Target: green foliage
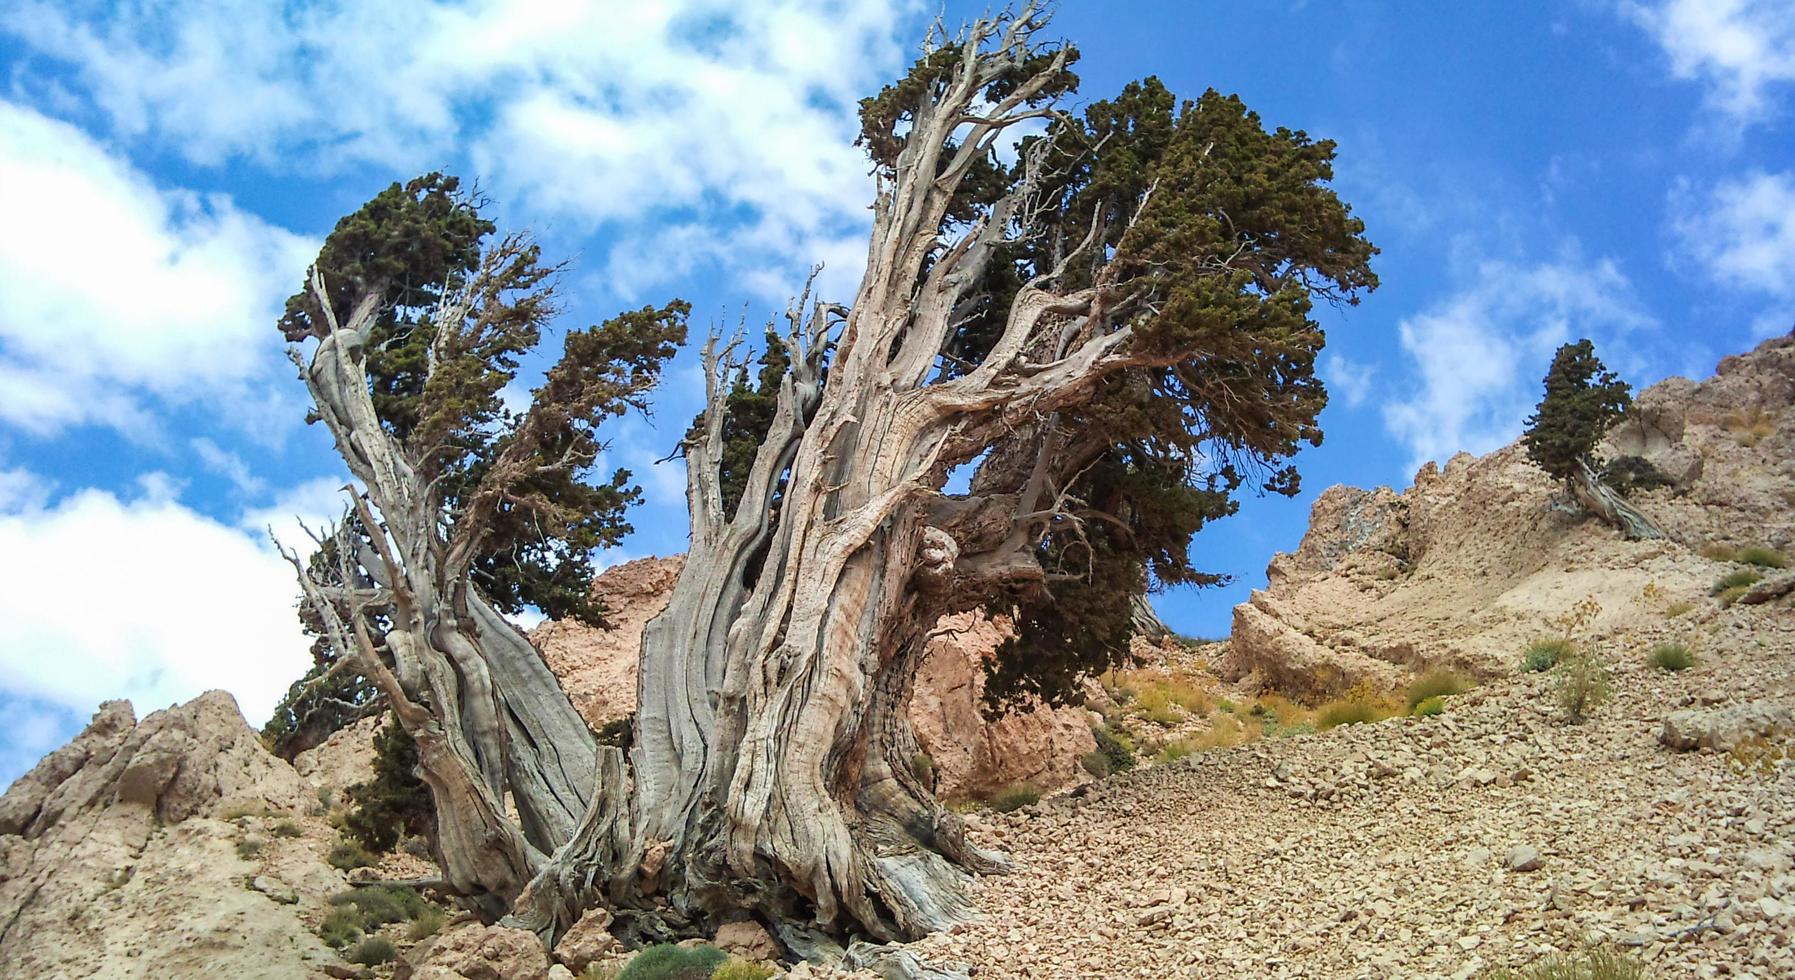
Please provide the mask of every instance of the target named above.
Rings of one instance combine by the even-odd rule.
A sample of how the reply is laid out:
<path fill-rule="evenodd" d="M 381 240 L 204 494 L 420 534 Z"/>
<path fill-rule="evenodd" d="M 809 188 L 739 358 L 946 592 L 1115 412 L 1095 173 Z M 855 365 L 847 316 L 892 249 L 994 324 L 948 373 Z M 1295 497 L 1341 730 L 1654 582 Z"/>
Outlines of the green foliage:
<path fill-rule="evenodd" d="M 320 938 L 330 947 L 340 949 L 356 941 L 363 933 L 360 913 L 352 908 L 337 907 L 331 910 L 321 924 L 318 931 Z"/>
<path fill-rule="evenodd" d="M 775 970 L 769 966 L 733 958 L 719 967 L 711 974 L 712 980 L 770 980 L 775 974 Z"/>
<path fill-rule="evenodd" d="M 1577 476 L 1582 466 L 1591 464 L 1595 449 L 1609 428 L 1622 418 L 1631 404 L 1631 389 L 1596 358 L 1592 342 L 1584 339 L 1559 347 L 1544 381 L 1545 393 L 1534 414 L 1527 419 L 1523 439 L 1530 459 L 1543 470 L 1567 484 Z"/>
<path fill-rule="evenodd" d="M 1737 569 L 1727 574 L 1718 580 L 1711 590 L 1711 594 L 1718 595 L 1733 589 L 1746 589 L 1762 580 L 1762 573 L 1753 569 Z"/>
<path fill-rule="evenodd" d="M 632 958 L 619 974 L 617 980 L 702 980 L 711 976 L 715 970 L 727 960 L 727 955 L 720 949 L 708 944 L 689 948 L 672 945 L 655 945 L 645 949 Z"/>
<path fill-rule="evenodd" d="M 344 831 L 355 840 L 375 853 L 390 852 L 403 834 L 428 834 L 434 826 L 434 809 L 429 789 L 416 774 L 418 761 L 416 744 L 395 719 L 390 719 L 374 736 L 373 779 L 349 787 L 345 794 L 349 808 L 345 815 Z"/>
<path fill-rule="evenodd" d="M 327 863 L 341 871 L 349 871 L 358 868 L 372 866 L 377 859 L 362 846 L 354 841 L 342 840 L 334 844 L 326 856 Z"/>
<path fill-rule="evenodd" d="M 327 926 L 335 922 L 334 933 L 340 935 L 345 934 L 345 924 L 353 927 L 357 934 L 371 934 L 384 925 L 409 921 L 418 921 L 433 915 L 440 921 L 441 912 L 410 887 L 394 885 L 377 885 L 352 889 L 334 894 L 328 900 L 332 910 L 326 921 Z"/>
<path fill-rule="evenodd" d="M 1674 486 L 1674 482 L 1643 457 L 1628 455 L 1614 460 L 1604 467 L 1600 475 L 1601 480 L 1623 496 L 1631 495 L 1635 491 L 1645 491 Z"/>
<path fill-rule="evenodd" d="M 397 957 L 397 951 L 393 943 L 383 937 L 369 937 L 357 944 L 345 957 L 348 962 L 365 966 L 375 966 L 391 962 Z"/>
<path fill-rule="evenodd" d="M 1092 755 L 1101 760 L 1102 776 L 1125 771 L 1133 768 L 1136 762 L 1135 752 L 1132 744 L 1125 734 L 1114 730 L 1107 726 L 1096 726 L 1091 730 L 1097 747 Z M 1085 767 L 1097 774 L 1093 769 L 1093 763 L 1086 763 Z"/>
<path fill-rule="evenodd" d="M 914 755 L 911 761 L 912 765 L 912 771 L 923 785 L 932 789 L 936 784 L 936 772 L 934 762 L 928 754 L 919 752 Z"/>
<path fill-rule="evenodd" d="M 235 849 L 237 856 L 244 860 L 253 860 L 261 855 L 264 848 L 264 842 L 255 838 L 243 838 L 236 842 Z"/>
<path fill-rule="evenodd" d="M 407 928 L 406 935 L 411 942 L 419 942 L 439 932 L 446 923 L 446 914 L 441 910 L 433 905 L 416 914 Z"/>
<path fill-rule="evenodd" d="M 1411 717 L 1432 717 L 1443 713 L 1445 708 L 1445 699 L 1441 696 L 1430 696 L 1413 705 L 1410 710 Z"/>
<path fill-rule="evenodd" d="M 1573 722 L 1581 722 L 1596 708 L 1612 697 L 1612 687 L 1607 669 L 1595 655 L 1581 652 L 1576 652 L 1561 659 L 1554 669 L 1557 699 L 1567 719 Z"/>
<path fill-rule="evenodd" d="M 328 677 L 324 676 L 334 662 L 326 641 L 320 638 L 313 645 L 314 666 L 289 688 L 276 707 L 272 717 L 261 729 L 262 741 L 269 751 L 290 762 L 300 752 L 316 747 L 337 730 L 381 710 L 382 704 L 373 685 L 352 671 L 339 671 Z"/>
<path fill-rule="evenodd" d="M 1003 788 L 990 797 L 987 802 L 992 809 L 1003 814 L 1038 803 L 1043 793 L 1036 787 L 1024 782 Z"/>
<path fill-rule="evenodd" d="M 1543 672 L 1551 669 L 1562 659 L 1572 654 L 1573 647 L 1569 640 L 1561 639 L 1544 639 L 1532 643 L 1523 654 L 1520 668 L 1524 672 Z"/>
<path fill-rule="evenodd" d="M 1693 654 L 1685 645 L 1675 642 L 1660 642 L 1652 647 L 1648 654 L 1648 661 L 1654 666 L 1663 670 L 1675 672 L 1687 669 L 1694 665 L 1695 659 Z"/>
<path fill-rule="evenodd" d="M 1315 723 L 1318 730 L 1325 730 L 1344 725 L 1376 722 L 1388 717 L 1387 713 L 1374 704 L 1366 701 L 1354 700 L 1344 700 L 1327 705 L 1318 712 Z"/>
<path fill-rule="evenodd" d="M 1426 672 L 1413 680 L 1406 691 L 1406 706 L 1412 714 L 1424 701 L 1462 694 L 1473 686 L 1470 679 L 1454 671 L 1435 668 Z"/>
<path fill-rule="evenodd" d="M 1478 975 L 1480 980 L 1648 980 L 1653 976 L 1644 964 L 1619 952 L 1605 948 L 1595 948 L 1579 954 L 1556 954 L 1524 968 L 1518 972 L 1507 970 L 1486 971 Z"/>
<path fill-rule="evenodd" d="M 296 838 L 302 836 L 303 830 L 291 820 L 282 820 L 275 824 L 269 832 L 274 836 L 280 838 Z"/>
<path fill-rule="evenodd" d="M 1733 561 L 1764 568 L 1782 569 L 1786 566 L 1786 557 L 1780 552 L 1769 548 L 1757 546 L 1748 546 L 1737 549 L 1732 556 Z"/>

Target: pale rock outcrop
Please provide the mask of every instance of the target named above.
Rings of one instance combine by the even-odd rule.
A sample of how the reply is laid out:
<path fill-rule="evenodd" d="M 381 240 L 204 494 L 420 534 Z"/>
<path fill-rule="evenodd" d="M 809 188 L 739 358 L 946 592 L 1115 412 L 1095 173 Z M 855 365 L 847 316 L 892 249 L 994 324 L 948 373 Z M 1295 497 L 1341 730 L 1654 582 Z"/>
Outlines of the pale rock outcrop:
<path fill-rule="evenodd" d="M 341 800 L 347 787 L 370 780 L 373 776 L 373 757 L 372 738 L 387 716 L 383 714 L 361 719 L 334 732 L 323 743 L 294 755 L 293 766 L 298 775 L 316 791 L 327 791 L 332 798 Z"/>
<path fill-rule="evenodd" d="M 989 721 L 981 712 L 985 657 L 990 656 L 1004 637 L 1000 627 L 986 619 L 965 615 L 944 621 L 931 641 L 916 680 L 910 718 L 921 748 L 933 764 L 938 794 L 946 798 L 977 797 L 1022 782 L 1044 790 L 1059 789 L 1088 779 L 1077 760 L 1096 746 L 1084 713 L 1079 710 L 1035 706 Z M 596 728 L 630 713 L 635 706 L 635 677 L 640 638 L 647 622 L 665 608 L 683 557 L 641 559 L 610 568 L 595 579 L 593 592 L 604 604 L 611 629 L 601 630 L 570 621 L 545 623 L 530 634 L 585 719 Z"/>
<path fill-rule="evenodd" d="M 586 911 L 559 939 L 554 948 L 554 957 L 576 974 L 584 972 L 588 965 L 616 952 L 621 946 L 610 930 L 612 917 L 608 909 L 594 908 Z"/>
<path fill-rule="evenodd" d="M 1671 748 L 1686 751 L 1700 749 L 1728 751 L 1753 738 L 1772 738 L 1795 733 L 1795 717 L 1787 705 L 1766 701 L 1754 701 L 1714 710 L 1689 710 L 1674 712 L 1666 717 L 1659 735 L 1659 742 Z"/>
<path fill-rule="evenodd" d="M 394 980 L 547 980 L 550 963 L 537 936 L 527 931 L 469 921 L 449 928 L 414 947 L 401 958 L 393 974 Z"/>
<path fill-rule="evenodd" d="M 300 897 L 286 884 L 251 887 L 266 861 L 240 856 L 236 844 L 250 832 L 223 817 L 240 812 L 299 817 L 311 795 L 290 766 L 265 751 L 228 694 L 213 692 L 137 721 L 128 702 L 107 702 L 81 734 L 17 781 L 0 802 L 0 976 L 173 977 L 216 975 L 250 978 L 303 978 L 336 957 L 306 929 L 293 907 Z M 282 868 L 283 877 L 309 881 L 304 860 Z M 313 857 L 308 866 L 332 875 Z"/>
<path fill-rule="evenodd" d="M 1672 605 L 1690 604 L 1706 617 L 1708 588 L 1726 567 L 1696 553 L 1704 544 L 1790 546 L 1795 529 L 1785 518 L 1795 498 L 1795 340 L 1783 337 L 1721 362 L 1715 376 L 1699 383 L 1674 377 L 1641 393 L 1634 416 L 1611 434 L 1606 456 L 1639 455 L 1675 481 L 1676 486 L 1634 493 L 1635 503 L 1671 535 L 1672 541 L 1629 542 L 1569 504 L 1561 488 L 1529 462 L 1519 442 L 1482 457 L 1459 453 L 1444 466 L 1424 465 L 1407 491 L 1330 487 L 1314 503 L 1310 527 L 1297 551 L 1272 559 L 1267 587 L 1236 608 L 1232 641 L 1217 663 L 1224 675 L 1311 700 L 1334 696 L 1357 684 L 1393 689 L 1414 672 L 1440 666 L 1483 676 L 1509 672 L 1529 642 L 1569 634 L 1599 642 L 1618 638 L 1639 622 L 1659 620 Z"/>

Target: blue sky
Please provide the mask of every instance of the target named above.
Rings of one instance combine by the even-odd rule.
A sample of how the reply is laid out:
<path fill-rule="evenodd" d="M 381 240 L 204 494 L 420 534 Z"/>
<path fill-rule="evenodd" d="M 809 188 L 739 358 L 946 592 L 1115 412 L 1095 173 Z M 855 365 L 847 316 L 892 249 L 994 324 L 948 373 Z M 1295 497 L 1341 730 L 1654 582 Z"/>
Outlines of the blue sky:
<path fill-rule="evenodd" d="M 102 698 L 131 697 L 142 714 L 218 685 L 234 692 L 254 724 L 307 663 L 289 578 L 265 538 L 335 514 L 343 477 L 320 432 L 304 427 L 302 394 L 272 323 L 334 220 L 390 182 L 438 167 L 479 180 L 503 225 L 534 229 L 550 254 L 569 258 L 564 324 L 582 326 L 626 306 L 685 296 L 702 324 L 760 323 L 823 261 L 825 291 L 849 299 L 863 250 L 870 182 L 852 140 L 854 102 L 903 70 L 935 8 L 880 0 L 701 0 L 277 5 L 250 0 L 120 4 L 23 0 L 0 9 L 0 621 L 0 781 L 74 733 Z M 1194 544 L 1202 565 L 1238 576 L 1228 588 L 1159 597 L 1163 617 L 1188 633 L 1219 635 L 1273 553 L 1298 543 L 1313 496 L 1331 483 L 1407 485 L 1420 462 L 1495 448 L 1516 435 L 1553 347 L 1584 334 L 1634 383 L 1710 371 L 1718 357 L 1795 326 L 1795 7 L 1782 0 L 1666 0 L 1459 4 L 1066 0 L 1052 29 L 1081 45 L 1085 100 L 1149 73 L 1192 98 L 1208 86 L 1241 94 L 1267 121 L 1339 141 L 1337 185 L 1381 248 L 1382 289 L 1345 314 L 1328 313 L 1326 444 L 1303 455 L 1304 494 L 1252 500 Z M 607 461 L 634 469 L 648 494 L 633 536 L 605 561 L 682 551 L 685 531 L 679 464 L 659 464 L 697 407 L 693 356 L 672 370 L 653 416 L 617 426 Z M 948 4 L 950 24 L 985 5 Z"/>

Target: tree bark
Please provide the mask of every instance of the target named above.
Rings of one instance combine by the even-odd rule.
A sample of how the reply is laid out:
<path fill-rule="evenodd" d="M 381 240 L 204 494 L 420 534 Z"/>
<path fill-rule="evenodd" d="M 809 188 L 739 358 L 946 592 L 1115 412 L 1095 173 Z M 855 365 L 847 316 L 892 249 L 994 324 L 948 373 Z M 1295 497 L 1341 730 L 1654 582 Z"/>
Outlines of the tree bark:
<path fill-rule="evenodd" d="M 1602 482 L 1588 460 L 1579 460 L 1578 468 L 1571 481 L 1571 490 L 1578 502 L 1588 511 L 1619 530 L 1630 540 L 1654 540 L 1667 538 L 1661 529 L 1611 487 Z"/>

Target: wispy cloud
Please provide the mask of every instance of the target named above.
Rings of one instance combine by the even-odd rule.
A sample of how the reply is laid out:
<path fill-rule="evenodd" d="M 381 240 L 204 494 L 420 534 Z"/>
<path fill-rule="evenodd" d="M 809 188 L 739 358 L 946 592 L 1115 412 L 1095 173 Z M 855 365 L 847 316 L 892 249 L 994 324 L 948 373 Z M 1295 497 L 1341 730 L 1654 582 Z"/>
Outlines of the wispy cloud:
<path fill-rule="evenodd" d="M 1412 452 L 1412 465 L 1445 458 L 1459 450 L 1484 453 L 1513 440 L 1539 396 L 1538 384 L 1557 345 L 1579 337 L 1590 337 L 1602 344 L 1654 323 L 1636 298 L 1634 287 L 1616 264 L 1609 260 L 1583 261 L 1574 252 L 1561 260 L 1528 265 L 1499 261 L 1482 261 L 1462 288 L 1398 324 L 1399 341 L 1413 368 L 1412 395 L 1385 405 L 1385 427 Z M 1605 350 L 1610 363 L 1624 368 L 1630 359 L 1624 350 Z"/>
<path fill-rule="evenodd" d="M 1673 73 L 1680 78 L 1699 81 L 1705 86 L 1709 103 L 1739 125 L 1759 122 L 1774 114 L 1770 92 L 1795 81 L 1795 6 L 1784 0 L 1662 0 L 1658 2 L 1622 1 L 1621 10 L 1648 32 L 1664 50 Z"/>
<path fill-rule="evenodd" d="M 1716 285 L 1786 299 L 1795 299 L 1795 172 L 1770 173 L 1759 170 L 1701 187 L 1684 180 L 1671 193 L 1670 206 L 1680 259 L 1688 260 L 1701 275 Z"/>

